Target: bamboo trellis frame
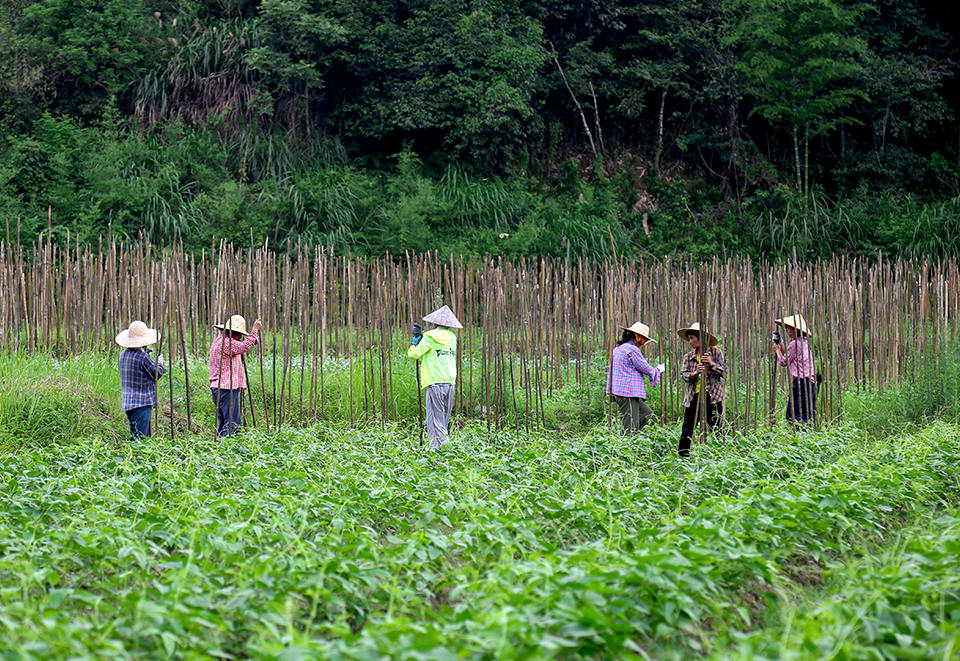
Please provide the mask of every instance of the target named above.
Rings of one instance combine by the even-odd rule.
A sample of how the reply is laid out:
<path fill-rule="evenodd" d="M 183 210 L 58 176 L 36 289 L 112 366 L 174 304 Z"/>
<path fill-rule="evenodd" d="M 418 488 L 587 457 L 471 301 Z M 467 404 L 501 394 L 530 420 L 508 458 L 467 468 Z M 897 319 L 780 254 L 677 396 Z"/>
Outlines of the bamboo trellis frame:
<path fill-rule="evenodd" d="M 332 405 L 324 382 L 331 377 L 328 361 L 339 358 L 349 364 L 349 420 L 383 424 L 403 416 L 397 404 L 394 362 L 405 350 L 409 323 L 435 308 L 439 298 L 451 305 L 465 326 L 460 338 L 461 374 L 455 399 L 458 415 L 484 418 L 491 428 L 515 425 L 518 430 L 546 421 L 545 400 L 558 388 L 575 383 L 587 404 L 602 394 L 602 363 L 619 328 L 639 319 L 650 325 L 660 342 L 647 348 L 649 360 L 668 364 L 656 412 L 663 421 L 679 417 L 683 386 L 677 377 L 680 358 L 687 349 L 673 330 L 699 318 L 721 339 L 728 365 L 728 417 L 736 426 L 751 427 L 771 420 L 776 395 L 789 387 L 787 370 L 774 368 L 769 338 L 774 318 L 800 312 L 811 324 L 817 367 L 824 377 L 819 406 L 821 420 L 836 419 L 842 410 L 842 393 L 850 388 L 885 388 L 917 375 L 918 358 L 941 355 L 955 338 L 960 296 L 958 261 L 837 258 L 816 262 L 756 263 L 746 260 L 691 262 L 566 259 L 441 258 L 435 253 L 371 259 L 347 258 L 321 248 L 291 247 L 281 254 L 265 246 L 239 247 L 223 242 L 196 256 L 177 246 L 162 248 L 104 240 L 95 246 L 53 242 L 47 235 L 28 246 L 0 242 L 0 352 L 115 352 L 114 335 L 136 318 L 175 335 L 164 346 L 171 369 L 183 369 L 185 352 L 203 359 L 213 335 L 212 325 L 235 313 L 262 318 L 271 338 L 249 357 L 254 410 L 248 417 L 269 426 L 323 419 Z M 269 377 L 263 362 L 273 352 Z"/>

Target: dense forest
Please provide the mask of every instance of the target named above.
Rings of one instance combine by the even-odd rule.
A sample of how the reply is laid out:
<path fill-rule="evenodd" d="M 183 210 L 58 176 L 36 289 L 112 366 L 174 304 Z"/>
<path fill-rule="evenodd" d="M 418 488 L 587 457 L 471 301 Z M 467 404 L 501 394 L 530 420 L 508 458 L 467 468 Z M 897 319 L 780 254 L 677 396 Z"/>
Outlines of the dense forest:
<path fill-rule="evenodd" d="M 960 103 L 951 2 L 904 0 L 451 0 L 396 2 L 380 0 L 1 0 L 0 19 L 0 212 L 8 237 L 27 243 L 47 228 L 49 207 L 56 238 L 93 242 L 104 234 L 164 244 L 178 238 L 197 250 L 216 241 L 324 244 L 355 255 L 415 250 L 500 255 L 767 255 L 889 254 L 960 255 Z"/>

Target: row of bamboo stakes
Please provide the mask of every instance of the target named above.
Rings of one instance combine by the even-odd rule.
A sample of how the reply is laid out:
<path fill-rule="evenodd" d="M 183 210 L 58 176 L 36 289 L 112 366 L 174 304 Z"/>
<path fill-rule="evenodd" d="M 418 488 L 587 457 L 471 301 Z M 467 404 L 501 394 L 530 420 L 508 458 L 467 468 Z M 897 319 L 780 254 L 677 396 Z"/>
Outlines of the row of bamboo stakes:
<path fill-rule="evenodd" d="M 414 369 L 404 358 L 411 324 L 443 303 L 450 305 L 464 325 L 459 341 L 460 376 L 455 394 L 455 416 L 484 419 L 489 429 L 556 424 L 546 405 L 557 389 L 574 386 L 579 400 L 569 407 L 605 406 L 605 368 L 620 328 L 639 320 L 649 324 L 659 342 L 644 349 L 652 365 L 663 361 L 668 367 L 655 404 L 661 421 L 675 421 L 680 415 L 684 387 L 678 372 L 686 347 L 674 330 L 697 320 L 720 338 L 727 364 L 726 420 L 736 429 L 773 423 L 789 382 L 788 371 L 775 366 L 771 343 L 773 319 L 800 312 L 810 325 L 817 371 L 822 375 L 817 418 L 824 423 L 841 417 L 844 391 L 868 388 L 882 390 L 915 376 L 925 363 L 946 351 L 955 337 L 960 284 L 957 261 L 838 257 L 814 262 L 755 263 L 745 258 L 704 262 L 561 259 L 442 258 L 434 253 L 361 259 L 337 255 L 324 248 L 216 245 L 196 255 L 177 245 L 162 247 L 103 239 L 95 246 L 55 242 L 47 235 L 26 246 L 8 241 L 0 243 L 0 352 L 118 352 L 113 337 L 137 318 L 160 330 L 169 368 L 171 434 L 173 414 L 191 416 L 187 356 L 205 360 L 215 332 L 212 327 L 234 314 L 263 319 L 266 334 L 258 349 L 247 356 L 251 387 L 244 410 L 247 425 L 283 426 L 339 417 L 355 424 L 408 419 L 411 381 L 398 371 Z M 174 402 L 174 385 L 187 393 Z M 201 395 L 208 392 L 204 383 L 192 385 Z"/>

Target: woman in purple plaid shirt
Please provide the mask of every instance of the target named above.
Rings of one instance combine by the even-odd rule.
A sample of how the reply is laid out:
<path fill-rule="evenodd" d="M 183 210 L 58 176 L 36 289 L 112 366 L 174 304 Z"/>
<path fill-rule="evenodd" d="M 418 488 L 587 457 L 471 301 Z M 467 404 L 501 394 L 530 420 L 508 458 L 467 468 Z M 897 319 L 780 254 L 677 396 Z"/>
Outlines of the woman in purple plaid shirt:
<path fill-rule="evenodd" d="M 632 434 L 642 429 L 653 415 L 653 411 L 646 402 L 645 376 L 649 378 L 651 387 L 658 386 L 663 369 L 663 364 L 653 368 L 644 357 L 641 348 L 647 344 L 655 341 L 650 335 L 650 327 L 637 321 L 632 327 L 622 327 L 623 335 L 612 355 L 607 391 L 613 401 L 616 402 L 620 411 L 625 434 Z"/>
<path fill-rule="evenodd" d="M 150 351 L 147 347 L 157 342 L 159 338 L 158 330 L 150 329 L 143 321 L 133 321 L 127 329 L 116 336 L 116 343 L 124 348 L 119 357 L 119 367 L 121 383 L 121 407 L 128 417 L 132 440 L 149 437 L 152 413 L 152 409 L 157 403 L 156 382 L 166 372 L 160 355 L 155 363 L 150 357 Z"/>

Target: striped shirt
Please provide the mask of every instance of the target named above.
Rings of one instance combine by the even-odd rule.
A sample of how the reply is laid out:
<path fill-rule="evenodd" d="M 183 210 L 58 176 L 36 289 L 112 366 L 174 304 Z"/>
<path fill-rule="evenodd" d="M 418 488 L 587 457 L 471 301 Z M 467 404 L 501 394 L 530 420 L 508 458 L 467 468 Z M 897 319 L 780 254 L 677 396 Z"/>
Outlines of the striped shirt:
<path fill-rule="evenodd" d="M 790 342 L 787 347 L 785 355 L 778 352 L 778 360 L 781 366 L 786 367 L 789 365 L 790 374 L 795 378 L 811 378 L 815 376 L 815 370 L 812 352 L 809 341 L 805 338 L 798 337 Z"/>
<path fill-rule="evenodd" d="M 157 401 L 156 390 L 156 380 L 165 374 L 165 368 L 156 364 L 149 356 L 150 349 L 136 348 L 127 348 L 119 354 L 119 366 L 121 385 L 121 410 L 127 411 L 146 406 L 156 406 Z"/>
<path fill-rule="evenodd" d="M 639 347 L 631 342 L 625 342 L 614 348 L 606 393 L 623 397 L 633 397 L 646 398 L 646 391 L 644 375 L 648 376 L 652 387 L 658 386 L 660 381 L 660 372 L 648 363 Z"/>

